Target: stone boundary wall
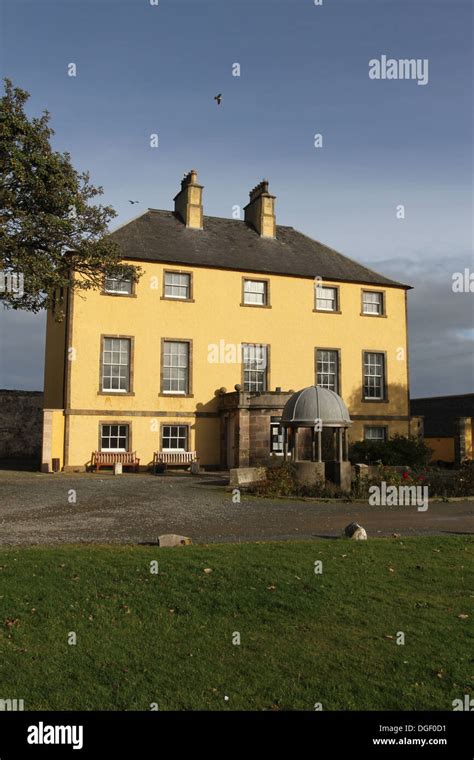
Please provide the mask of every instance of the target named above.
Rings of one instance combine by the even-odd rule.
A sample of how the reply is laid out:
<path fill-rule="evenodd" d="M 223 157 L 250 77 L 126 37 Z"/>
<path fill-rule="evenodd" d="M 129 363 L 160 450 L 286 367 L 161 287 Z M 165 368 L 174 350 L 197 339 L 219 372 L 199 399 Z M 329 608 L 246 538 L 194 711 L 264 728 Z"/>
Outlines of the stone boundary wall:
<path fill-rule="evenodd" d="M 28 459 L 40 458 L 42 439 L 42 424 L 43 392 L 37 391 L 7 390 L 0 389 L 0 459 L 7 459 L 11 458 Z"/>

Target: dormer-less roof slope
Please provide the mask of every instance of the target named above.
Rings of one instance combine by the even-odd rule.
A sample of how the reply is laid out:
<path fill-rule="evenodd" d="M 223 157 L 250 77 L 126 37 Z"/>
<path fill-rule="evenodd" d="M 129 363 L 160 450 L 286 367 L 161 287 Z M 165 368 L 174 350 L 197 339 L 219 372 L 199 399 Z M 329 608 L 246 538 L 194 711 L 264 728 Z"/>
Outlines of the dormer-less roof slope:
<path fill-rule="evenodd" d="M 111 233 L 111 237 L 120 246 L 125 259 L 147 260 L 177 264 L 314 278 L 318 276 L 324 280 L 357 282 L 363 284 L 392 286 L 404 288 L 412 287 L 384 277 L 321 243 L 312 239 L 290 227 L 276 225 L 276 240 L 262 237 L 243 221 L 207 216 L 203 220 L 203 229 L 189 229 L 170 211 L 150 209 L 145 213 Z"/>

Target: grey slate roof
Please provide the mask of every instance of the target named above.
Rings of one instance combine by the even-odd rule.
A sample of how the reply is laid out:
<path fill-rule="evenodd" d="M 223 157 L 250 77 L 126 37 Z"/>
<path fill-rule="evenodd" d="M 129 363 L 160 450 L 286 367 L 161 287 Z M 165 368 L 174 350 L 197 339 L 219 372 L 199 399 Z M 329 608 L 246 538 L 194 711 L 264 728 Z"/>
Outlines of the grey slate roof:
<path fill-rule="evenodd" d="M 178 264 L 297 276 L 312 278 L 319 276 L 324 280 L 345 281 L 410 288 L 410 286 L 391 280 L 365 267 L 349 258 L 289 227 L 277 225 L 276 239 L 262 238 L 243 221 L 209 216 L 204 217 L 203 230 L 188 229 L 171 211 L 150 209 L 145 213 L 114 231 L 111 236 L 121 248 L 126 259 L 159 261 Z"/>
<path fill-rule="evenodd" d="M 348 410 L 342 398 L 332 390 L 318 386 L 310 386 L 294 393 L 286 403 L 282 411 L 281 422 L 282 426 L 298 427 L 296 426 L 311 427 L 315 425 L 316 420 L 321 420 L 323 426 L 345 427 L 352 424 Z"/>

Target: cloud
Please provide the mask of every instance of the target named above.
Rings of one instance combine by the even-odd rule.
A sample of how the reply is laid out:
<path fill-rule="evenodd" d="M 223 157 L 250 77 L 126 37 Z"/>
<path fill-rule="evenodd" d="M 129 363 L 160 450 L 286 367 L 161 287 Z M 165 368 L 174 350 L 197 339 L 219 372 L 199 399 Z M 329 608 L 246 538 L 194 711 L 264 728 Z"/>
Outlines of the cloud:
<path fill-rule="evenodd" d="M 472 264 L 467 256 L 457 255 L 448 257 L 428 259 L 420 253 L 411 258 L 380 260 L 369 263 L 372 268 L 396 279 L 411 284 L 415 289 L 408 294 L 408 316 L 410 347 L 410 375 L 411 397 L 464 393 L 472 392 L 474 388 L 474 366 L 473 293 L 453 293 L 452 288 L 452 277 L 455 272 L 461 272 Z"/>

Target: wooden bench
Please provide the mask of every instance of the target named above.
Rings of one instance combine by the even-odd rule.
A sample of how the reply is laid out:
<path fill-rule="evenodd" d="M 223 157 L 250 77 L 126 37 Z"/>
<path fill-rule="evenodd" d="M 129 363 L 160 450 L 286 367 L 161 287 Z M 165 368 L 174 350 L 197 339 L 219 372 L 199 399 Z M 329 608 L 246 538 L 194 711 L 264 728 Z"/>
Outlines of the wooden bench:
<path fill-rule="evenodd" d="M 92 453 L 91 463 L 96 472 L 102 467 L 108 466 L 112 466 L 116 463 L 121 463 L 125 467 L 133 467 L 137 473 L 139 470 L 139 464 L 140 460 L 136 457 L 136 452 L 106 452 L 96 451 Z"/>
<path fill-rule="evenodd" d="M 196 451 L 191 451 L 187 452 L 181 451 L 156 451 L 153 456 L 153 472 L 156 473 L 156 470 L 159 465 L 164 465 L 165 467 L 169 465 L 189 465 L 197 461 L 197 455 Z"/>

